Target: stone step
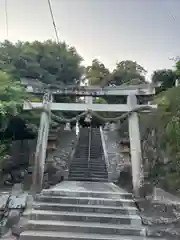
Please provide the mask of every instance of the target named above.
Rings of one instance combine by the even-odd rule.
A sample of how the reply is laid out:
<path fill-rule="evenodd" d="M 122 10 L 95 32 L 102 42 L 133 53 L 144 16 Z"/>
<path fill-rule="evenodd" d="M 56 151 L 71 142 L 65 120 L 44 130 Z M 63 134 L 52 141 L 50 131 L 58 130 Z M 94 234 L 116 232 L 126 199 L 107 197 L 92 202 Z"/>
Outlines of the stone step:
<path fill-rule="evenodd" d="M 89 169 L 89 172 L 95 174 L 106 174 L 107 176 L 107 170 L 105 169 L 97 169 L 99 170 L 93 169 L 95 170 Z"/>
<path fill-rule="evenodd" d="M 146 229 L 141 226 L 137 226 L 121 224 L 122 225 L 113 224 L 89 223 L 83 222 L 79 222 L 67 221 L 69 222 L 63 221 L 53 221 L 33 220 L 29 220 L 28 223 L 28 230 L 39 231 L 52 231 L 63 232 L 70 231 L 76 233 L 87 233 L 87 234 L 92 232 L 96 234 L 102 234 L 107 235 L 105 234 L 116 235 L 120 235 L 139 236 L 145 236 L 146 232 Z"/>
<path fill-rule="evenodd" d="M 88 176 L 89 175 L 89 171 L 81 171 L 77 169 L 73 169 L 75 170 L 70 170 L 69 176 L 70 175 L 87 175 Z"/>
<path fill-rule="evenodd" d="M 107 173 L 107 170 L 104 168 L 100 168 L 98 169 L 94 168 L 90 168 L 86 167 L 88 168 L 77 167 L 79 168 L 75 167 L 70 167 L 70 171 L 68 172 L 73 173 L 73 172 L 86 173 Z"/>
<path fill-rule="evenodd" d="M 85 157 L 81 157 L 79 158 L 75 157 L 72 162 L 83 163 L 85 162 L 86 164 L 86 162 L 93 163 L 97 164 L 102 165 L 104 164 L 105 166 L 105 161 L 97 158 L 92 159 L 94 158 L 89 159 L 89 162 L 88 160 L 88 156 L 83 156 Z"/>
<path fill-rule="evenodd" d="M 106 179 L 107 182 L 108 180 L 108 175 L 103 174 L 105 175 L 92 174 L 91 175 L 90 173 L 90 177 L 93 178 L 99 178 Z"/>
<path fill-rule="evenodd" d="M 59 232 L 41 231 L 26 231 L 22 233 L 20 237 L 20 240 L 56 240 L 145 240 L 146 238 L 143 236 L 122 236 L 112 235 L 96 234 L 90 233 L 86 234 L 82 233 L 72 233 L 71 231 L 67 232 Z M 156 239 L 149 238 L 146 239 L 148 240 L 154 240 Z M 157 238 L 160 240 L 164 240 L 166 239 L 161 239 Z"/>
<path fill-rule="evenodd" d="M 78 145 L 76 149 L 76 153 L 84 152 L 88 152 L 89 150 L 88 146 L 82 147 L 84 146 Z"/>
<path fill-rule="evenodd" d="M 134 209 L 128 208 L 128 206 L 125 207 L 125 206 L 120 207 L 116 206 L 112 206 L 94 205 L 81 205 L 71 204 L 55 203 L 37 202 L 33 204 L 34 209 L 39 210 L 55 211 L 76 212 L 86 212 L 86 213 L 90 212 L 108 214 L 125 214 L 132 213 L 136 210 Z"/>
<path fill-rule="evenodd" d="M 62 196 L 79 197 L 87 197 L 102 198 L 119 199 L 127 199 L 127 201 L 132 202 L 133 202 L 132 198 L 132 194 L 131 193 L 123 192 L 109 192 L 91 191 L 74 191 L 70 189 L 64 190 L 66 189 L 63 189 L 59 190 L 59 189 L 54 187 L 53 189 L 44 189 L 42 192 L 43 195 L 56 196 Z"/>
<path fill-rule="evenodd" d="M 96 154 L 90 154 L 90 160 L 93 160 L 98 162 L 101 157 L 102 159 L 103 154 L 99 153 L 94 153 Z M 102 162 L 104 162 L 103 160 Z"/>
<path fill-rule="evenodd" d="M 82 206 L 87 204 L 87 208 L 94 208 L 90 206 L 97 205 L 99 205 L 94 207 L 96 208 L 103 205 L 104 206 L 117 206 L 118 208 L 121 207 L 126 204 L 131 205 L 129 208 L 129 206 L 127 207 L 124 206 L 122 211 L 121 214 L 125 214 L 128 211 L 130 215 L 135 214 L 138 212 L 138 211 L 135 206 L 133 201 L 128 199 L 119 198 L 119 199 L 102 198 L 82 197 L 75 197 L 57 196 L 48 196 L 40 194 L 41 195 L 37 195 L 36 200 L 37 201 L 44 202 L 48 202 L 59 203 L 68 205 L 69 204 L 75 204 L 75 206 L 79 204 L 81 210 L 81 204 Z"/>
<path fill-rule="evenodd" d="M 90 148 L 92 149 L 90 150 L 99 150 L 97 151 L 102 150 L 102 148 L 101 139 L 93 139 L 95 140 L 92 139 Z"/>
<path fill-rule="evenodd" d="M 105 161 L 104 160 L 94 159 L 90 159 L 89 163 L 92 164 L 102 166 L 100 165 L 105 165 Z"/>
<path fill-rule="evenodd" d="M 102 149 L 101 139 L 92 139 L 91 143 L 91 147 L 90 145 L 91 149 L 99 149 L 97 150 Z"/>
<path fill-rule="evenodd" d="M 106 179 L 101 178 L 97 178 L 83 177 L 69 177 L 68 180 L 71 181 L 77 181 L 92 182 L 107 182 L 108 181 L 107 177 Z"/>
<path fill-rule="evenodd" d="M 69 177 L 79 178 L 83 178 L 84 176 L 84 178 L 95 179 L 103 179 L 107 181 L 105 182 L 108 182 L 108 178 L 107 175 L 96 175 L 84 173 L 85 174 L 75 174 L 71 173 L 70 175 L 69 173 Z"/>
<path fill-rule="evenodd" d="M 91 161 L 87 162 L 83 163 L 85 162 L 77 163 L 73 161 L 71 162 L 71 166 L 78 167 L 87 167 L 85 166 L 93 167 L 97 169 L 98 168 L 106 168 L 106 164 L 105 163 L 95 164 L 91 163 Z"/>
<path fill-rule="evenodd" d="M 97 138 L 92 138 L 91 141 L 91 146 L 89 146 L 93 149 L 101 149 L 102 147 L 101 139 Z"/>
<path fill-rule="evenodd" d="M 96 170 L 101 169 L 106 169 L 106 165 L 99 165 L 90 163 L 89 166 L 90 167 L 94 169 L 98 169 Z"/>
<path fill-rule="evenodd" d="M 71 162 L 71 167 L 72 165 L 77 167 L 81 166 L 83 167 L 86 166 L 84 167 L 88 166 L 88 162 L 89 161 L 85 160 L 81 162 L 79 161 L 80 160 L 76 161 L 75 160 Z"/>
<path fill-rule="evenodd" d="M 71 165 L 70 167 L 70 171 L 72 168 L 73 172 L 74 170 L 82 172 L 82 171 L 86 172 L 84 171 L 89 171 L 90 169 L 89 170 L 88 165 L 86 166 L 80 166 L 82 165 L 77 166 Z"/>
<path fill-rule="evenodd" d="M 83 169 L 79 168 L 70 168 L 70 174 L 87 174 L 91 175 L 92 174 L 97 175 L 95 174 L 102 175 L 107 175 L 107 171 L 105 170 L 101 170 L 103 169 L 99 170 L 94 170 L 90 169 L 86 168 L 88 169 L 85 169 L 81 168 Z"/>
<path fill-rule="evenodd" d="M 88 152 L 76 152 L 75 154 L 75 158 L 83 159 L 84 157 L 86 159 L 88 156 Z"/>
<path fill-rule="evenodd" d="M 93 151 L 96 152 L 96 151 L 100 152 L 102 149 L 102 145 L 100 145 L 100 140 L 97 141 L 91 144 L 90 148 L 92 151 L 93 153 Z"/>
<path fill-rule="evenodd" d="M 72 166 L 74 165 L 70 166 L 70 172 L 72 169 L 72 171 L 76 170 L 82 172 L 107 172 L 107 171 L 106 167 L 96 167 L 98 168 L 94 167 L 88 166 L 90 167 L 86 166 L 87 167 L 80 166 L 76 167 L 78 166 Z"/>
<path fill-rule="evenodd" d="M 83 152 L 76 152 L 75 154 L 75 158 L 79 158 L 80 159 L 88 157 L 88 152 L 89 151 L 85 152 L 81 151 Z"/>
<path fill-rule="evenodd" d="M 93 149 L 95 150 L 91 149 L 90 152 L 90 156 L 99 156 L 99 157 L 103 155 L 103 152 L 101 150 L 97 150 Z"/>
<path fill-rule="evenodd" d="M 95 177 L 83 176 L 85 177 L 77 176 L 69 176 L 68 180 L 71 181 L 77 181 L 92 182 L 100 182 L 107 183 L 108 181 L 108 179 L 103 177 L 98 177 L 100 178 Z"/>
<path fill-rule="evenodd" d="M 71 163 L 71 167 L 73 165 L 77 167 L 81 166 L 84 167 L 88 166 L 88 161 L 86 160 L 82 160 L 82 161 L 81 163 L 78 159 L 78 161 L 72 161 Z"/>
<path fill-rule="evenodd" d="M 88 152 L 89 151 L 89 147 L 85 145 L 86 146 L 78 145 L 76 149 L 76 152 Z"/>
<path fill-rule="evenodd" d="M 82 167 L 70 167 L 70 168 L 69 172 L 73 172 L 86 173 L 91 173 L 92 172 L 97 173 L 101 172 L 99 173 L 107 173 L 107 170 L 104 168 L 98 168 L 100 169 L 92 168 L 88 168 L 88 165 L 86 168 Z"/>
<path fill-rule="evenodd" d="M 94 135 L 94 133 L 91 137 L 91 140 L 95 140 L 91 142 L 94 144 L 95 142 L 100 144 L 101 142 L 101 137 L 98 133 L 98 135 Z"/>
<path fill-rule="evenodd" d="M 106 170 L 106 165 L 102 164 L 98 165 L 98 164 L 89 163 L 89 166 L 93 168 L 98 169 L 105 168 Z"/>
<path fill-rule="evenodd" d="M 106 166 L 103 162 L 103 164 L 99 163 L 101 164 L 94 163 L 96 164 L 94 164 L 90 162 L 89 161 L 89 165 L 88 163 L 84 164 L 85 163 L 80 164 L 79 162 L 79 164 L 72 162 L 72 166 L 73 165 L 77 167 L 79 166 L 84 167 L 85 166 L 86 167 L 87 166 L 92 167 L 97 169 L 98 168 L 106 168 Z"/>
<path fill-rule="evenodd" d="M 104 167 L 96 167 L 98 168 L 94 167 L 89 167 L 89 171 L 91 171 L 97 173 L 101 172 L 106 173 L 107 173 L 107 169 Z"/>
<path fill-rule="evenodd" d="M 88 157 L 83 157 L 81 158 L 76 158 L 72 160 L 72 163 L 81 164 L 88 164 Z"/>
<path fill-rule="evenodd" d="M 107 170 L 106 166 L 89 166 L 89 169 L 96 172 L 101 171 L 103 171 L 107 172 Z"/>
<path fill-rule="evenodd" d="M 85 149 L 89 149 L 88 142 L 84 141 L 82 143 L 80 142 L 78 143 L 77 148 L 78 150 L 83 149 L 84 150 Z"/>
<path fill-rule="evenodd" d="M 91 156 L 92 155 L 97 155 L 98 153 L 100 157 L 101 156 L 103 155 L 103 149 L 95 149 L 91 148 L 90 151 Z"/>
<path fill-rule="evenodd" d="M 76 154 L 79 153 L 88 153 L 89 152 L 89 148 L 88 147 L 84 148 L 80 146 L 76 148 Z"/>
<path fill-rule="evenodd" d="M 87 174 L 71 174 L 73 173 L 69 174 L 69 178 L 73 178 L 77 179 L 81 178 L 80 179 L 88 178 L 90 176 Z"/>
<path fill-rule="evenodd" d="M 87 174 L 69 174 L 69 178 L 72 179 L 72 178 L 76 180 L 75 181 L 78 179 L 85 180 L 83 179 L 89 178 L 89 175 Z"/>
<path fill-rule="evenodd" d="M 78 181 L 91 182 L 89 181 L 94 182 L 100 182 L 107 183 L 108 179 L 103 177 L 98 177 L 100 178 L 95 177 L 85 176 L 69 176 L 68 180 L 71 181 Z"/>
<path fill-rule="evenodd" d="M 121 224 L 141 226 L 140 225 L 142 224 L 140 216 L 136 215 L 123 215 L 111 214 L 91 213 L 73 212 L 53 211 L 33 210 L 31 214 L 31 220 L 43 220 L 62 221 L 74 221 L 87 222 L 96 223 L 94 222 L 101 223 Z"/>
<path fill-rule="evenodd" d="M 94 173 L 92 172 L 88 175 L 91 177 L 99 178 L 103 178 L 108 179 L 108 174 L 106 173 Z"/>

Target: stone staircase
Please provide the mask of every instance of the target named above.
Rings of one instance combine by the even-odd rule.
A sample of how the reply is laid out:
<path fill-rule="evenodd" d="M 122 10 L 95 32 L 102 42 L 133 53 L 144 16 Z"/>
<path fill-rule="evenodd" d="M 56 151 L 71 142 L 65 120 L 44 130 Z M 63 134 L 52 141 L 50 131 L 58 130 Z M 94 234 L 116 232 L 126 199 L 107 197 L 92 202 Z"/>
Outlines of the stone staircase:
<path fill-rule="evenodd" d="M 108 182 L 108 174 L 106 165 L 104 157 L 102 142 L 99 128 L 92 128 L 91 131 L 91 138 L 90 151 L 89 168 L 90 172 L 90 176 L 93 180 L 94 179 L 101 181 L 105 181 Z"/>
<path fill-rule="evenodd" d="M 42 194 L 38 195 L 34 204 L 30 219 L 26 229 L 22 234 L 21 232 L 20 240 L 34 240 L 38 239 L 49 240 L 53 240 L 57 239 L 64 240 L 139 240 L 151 239 L 146 237 L 146 228 L 142 225 L 140 217 L 132 199 L 131 194 L 125 192 L 111 183 L 91 182 L 69 182 L 63 182 L 51 189 L 43 190 Z"/>
<path fill-rule="evenodd" d="M 81 128 L 80 130 L 79 137 L 79 141 L 77 145 L 74 157 L 70 165 L 69 174 L 69 180 L 84 180 L 88 179 L 88 164 L 89 146 L 89 129 L 87 128 Z"/>
<path fill-rule="evenodd" d="M 103 152 L 101 138 L 100 132 L 99 128 L 81 128 L 80 131 L 79 143 L 78 143 L 74 158 L 70 166 L 69 176 L 69 180 L 73 180 L 94 181 L 108 181 L 108 175 L 106 167 L 106 164 L 103 156 Z"/>

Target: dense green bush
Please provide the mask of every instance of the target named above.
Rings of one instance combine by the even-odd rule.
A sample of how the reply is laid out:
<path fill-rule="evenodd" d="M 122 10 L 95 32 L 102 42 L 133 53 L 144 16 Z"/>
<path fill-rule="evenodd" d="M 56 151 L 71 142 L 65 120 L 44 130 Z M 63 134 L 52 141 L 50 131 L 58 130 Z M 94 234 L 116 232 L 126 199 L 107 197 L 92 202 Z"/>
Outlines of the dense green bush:
<path fill-rule="evenodd" d="M 149 115 L 142 117 L 142 121 L 144 125 L 143 140 L 147 141 L 148 149 L 153 149 L 151 159 L 150 158 L 151 163 L 150 178 L 157 181 L 163 179 L 162 183 L 166 189 L 172 191 L 176 191 L 180 190 L 180 87 L 174 87 L 161 93 L 155 97 L 154 102 L 158 104 L 158 110 Z M 163 162 L 165 157 L 169 159 L 167 163 Z M 151 137 L 152 130 L 154 130 L 155 136 Z M 148 136 L 150 136 L 150 140 L 149 141 Z M 153 143 L 153 137 L 154 139 L 154 146 Z M 163 155 L 160 154 L 163 152 Z"/>

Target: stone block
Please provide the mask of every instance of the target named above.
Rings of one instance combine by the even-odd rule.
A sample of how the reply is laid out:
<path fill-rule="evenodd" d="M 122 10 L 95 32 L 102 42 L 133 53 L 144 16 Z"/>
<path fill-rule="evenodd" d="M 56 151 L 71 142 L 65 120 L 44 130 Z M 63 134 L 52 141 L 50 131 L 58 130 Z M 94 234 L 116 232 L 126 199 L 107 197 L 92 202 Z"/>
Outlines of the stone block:
<path fill-rule="evenodd" d="M 23 191 L 23 188 L 21 183 L 16 183 L 18 184 L 14 184 L 13 189 L 12 187 L 11 195 L 15 196 L 19 196 L 19 193 L 20 195 Z"/>
<path fill-rule="evenodd" d="M 12 209 L 14 210 L 10 210 L 7 218 L 7 226 L 10 228 L 19 222 L 21 214 L 21 210 L 19 209 Z"/>
<path fill-rule="evenodd" d="M 12 229 L 12 234 L 19 237 L 21 233 L 25 230 L 26 227 L 28 222 L 28 219 L 24 217 L 21 217 L 21 218 L 18 223 L 12 226 L 11 231 Z"/>
<path fill-rule="evenodd" d="M 24 209 L 26 207 L 27 199 L 28 194 L 27 193 L 23 193 L 18 196 L 12 196 L 9 198 L 9 202 L 8 207 L 10 209 Z"/>
<path fill-rule="evenodd" d="M 24 181 L 23 188 L 25 190 L 30 190 L 30 189 L 32 185 L 32 180 L 33 178 L 32 173 L 29 173 L 27 171 L 24 177 Z"/>
<path fill-rule="evenodd" d="M 10 195 L 8 194 L 2 194 L 4 195 L 0 195 L 0 212 L 4 210 L 6 207 L 8 203 L 8 200 Z"/>
<path fill-rule="evenodd" d="M 7 219 L 6 218 L 0 221 L 0 238 L 5 235 L 8 231 L 7 223 Z"/>

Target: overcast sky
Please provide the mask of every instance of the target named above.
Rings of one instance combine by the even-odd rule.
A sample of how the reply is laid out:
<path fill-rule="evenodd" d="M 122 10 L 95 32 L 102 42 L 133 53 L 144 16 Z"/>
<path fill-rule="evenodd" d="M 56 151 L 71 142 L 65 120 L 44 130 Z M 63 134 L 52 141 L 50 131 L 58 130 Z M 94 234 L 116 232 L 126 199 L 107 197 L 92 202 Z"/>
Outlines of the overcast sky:
<path fill-rule="evenodd" d="M 69 44 L 75 46 L 77 50 L 83 57 L 86 64 L 90 63 L 93 58 L 97 58 L 103 62 L 108 67 L 112 69 L 115 65 L 117 61 L 126 60 L 126 59 L 135 60 L 149 71 L 149 75 L 154 69 L 171 67 L 175 64 L 169 58 L 174 57 L 180 54 L 180 0 L 51 0 L 60 40 L 65 41 Z M 38 40 L 55 39 L 55 35 L 48 7 L 47 0 L 7 0 L 8 4 L 8 22 L 9 28 L 7 36 L 5 16 L 5 0 L 0 0 L 0 40 L 7 38 L 13 41 L 22 40 Z"/>

